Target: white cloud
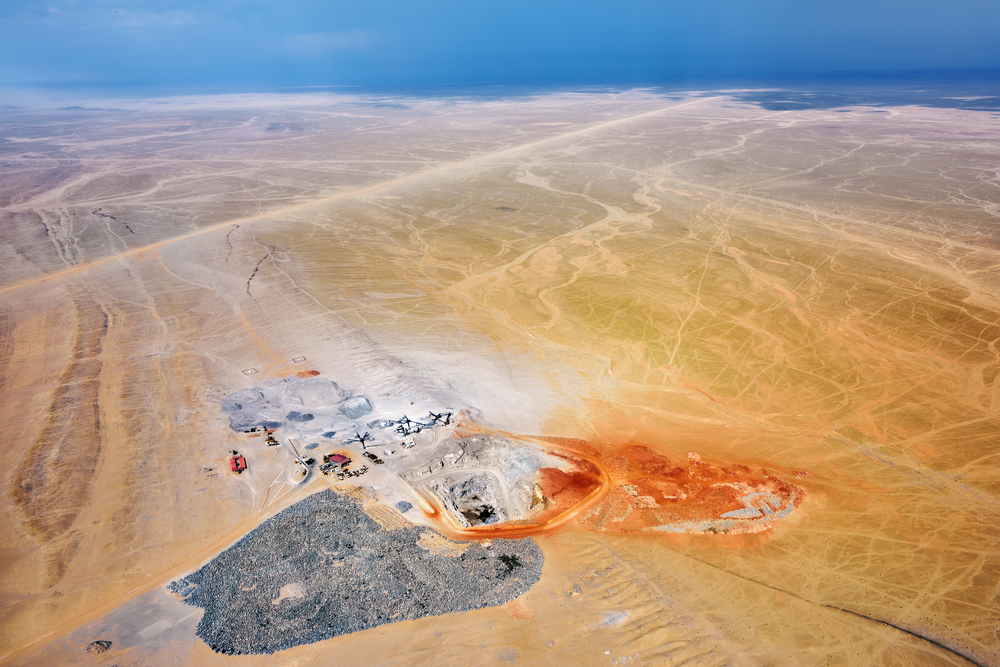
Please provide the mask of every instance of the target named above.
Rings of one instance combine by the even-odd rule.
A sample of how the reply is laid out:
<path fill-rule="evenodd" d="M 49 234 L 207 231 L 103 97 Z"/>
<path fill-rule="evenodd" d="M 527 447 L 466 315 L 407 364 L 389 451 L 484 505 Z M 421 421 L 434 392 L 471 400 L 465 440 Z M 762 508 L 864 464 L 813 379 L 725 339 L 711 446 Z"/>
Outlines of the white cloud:
<path fill-rule="evenodd" d="M 51 4 L 45 7 L 44 12 L 25 11 L 17 17 L 23 25 L 65 26 L 85 30 L 152 28 L 172 28 L 199 23 L 199 17 L 191 11 L 171 10 L 160 12 L 122 7 L 90 6 L 86 5 L 76 6 L 72 4 L 61 7 Z M 207 15 L 201 15 L 200 19 L 206 19 Z"/>
<path fill-rule="evenodd" d="M 296 34 L 285 38 L 284 43 L 287 50 L 290 54 L 297 57 L 315 59 L 334 52 L 355 51 L 369 49 L 375 43 L 375 34 L 362 30 L 351 30 L 322 33 Z"/>
<path fill-rule="evenodd" d="M 173 10 L 158 14 L 147 10 L 128 10 L 119 8 L 111 11 L 111 24 L 116 27 L 125 28 L 156 26 L 175 27 L 195 23 L 195 16 L 190 12 Z"/>

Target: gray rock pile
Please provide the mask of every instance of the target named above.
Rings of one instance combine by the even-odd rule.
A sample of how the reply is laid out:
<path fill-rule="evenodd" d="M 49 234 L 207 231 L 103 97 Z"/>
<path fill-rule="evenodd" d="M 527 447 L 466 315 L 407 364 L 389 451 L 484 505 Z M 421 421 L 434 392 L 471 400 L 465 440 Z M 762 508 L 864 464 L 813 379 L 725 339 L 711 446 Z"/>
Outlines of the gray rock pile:
<path fill-rule="evenodd" d="M 426 550 L 416 543 L 428 529 L 413 527 L 385 531 L 353 501 L 329 490 L 314 495 L 271 518 L 196 572 L 168 586 L 189 604 L 206 609 L 196 633 L 215 651 L 227 654 L 265 654 L 393 622 L 504 604 L 527 591 L 539 578 L 543 561 L 540 549 L 530 538 L 518 540 L 496 539 L 487 547 L 474 542 L 460 556 L 452 557 Z"/>
<path fill-rule="evenodd" d="M 348 389 L 326 378 L 312 377 L 266 381 L 256 386 L 238 391 L 228 395 L 221 402 L 222 411 L 229 418 L 230 426 L 234 431 L 245 431 L 251 428 L 270 429 L 290 425 L 317 433 L 335 431 L 334 424 L 344 419 L 344 415 L 372 410 L 371 404 L 366 397 L 356 396 Z"/>
<path fill-rule="evenodd" d="M 357 419 L 372 412 L 372 405 L 366 397 L 362 396 L 358 396 L 347 400 L 340 405 L 338 409 L 340 413 L 351 419 Z"/>
<path fill-rule="evenodd" d="M 96 640 L 88 645 L 86 650 L 88 654 L 99 654 L 107 651 L 112 647 L 112 642 L 108 640 Z"/>

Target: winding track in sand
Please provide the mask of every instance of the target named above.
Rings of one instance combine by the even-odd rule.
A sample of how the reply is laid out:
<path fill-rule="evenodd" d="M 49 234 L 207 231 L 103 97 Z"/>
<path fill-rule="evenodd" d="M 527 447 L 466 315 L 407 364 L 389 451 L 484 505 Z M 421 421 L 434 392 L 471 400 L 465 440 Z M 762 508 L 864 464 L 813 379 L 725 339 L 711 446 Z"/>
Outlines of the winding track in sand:
<path fill-rule="evenodd" d="M 714 99 L 713 96 L 688 101 L 651 111 L 593 125 L 458 162 L 441 165 L 409 175 L 326 197 L 255 215 L 215 224 L 178 236 L 153 243 L 83 264 L 43 275 L 0 288 L 0 294 L 14 292 L 30 286 L 82 272 L 118 260 L 134 256 L 179 242 L 202 236 L 231 226 L 252 223 L 379 191 L 428 177 L 442 175 L 456 169 L 473 166 L 511 155 L 550 142 L 562 140 L 612 127 Z"/>

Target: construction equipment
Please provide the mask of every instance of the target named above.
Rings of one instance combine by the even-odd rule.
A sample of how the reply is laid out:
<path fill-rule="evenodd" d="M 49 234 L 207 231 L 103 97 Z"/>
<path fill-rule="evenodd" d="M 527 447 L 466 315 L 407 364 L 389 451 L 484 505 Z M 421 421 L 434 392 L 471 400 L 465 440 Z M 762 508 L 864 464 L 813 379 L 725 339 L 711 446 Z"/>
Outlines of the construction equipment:
<path fill-rule="evenodd" d="M 430 412 L 430 416 L 435 424 L 449 425 L 453 413 L 450 412 L 446 413 L 438 414 Z"/>
<path fill-rule="evenodd" d="M 409 419 L 405 414 L 397 423 L 399 424 L 396 429 L 396 432 L 406 436 L 416 433 L 420 433 L 422 425 Z"/>

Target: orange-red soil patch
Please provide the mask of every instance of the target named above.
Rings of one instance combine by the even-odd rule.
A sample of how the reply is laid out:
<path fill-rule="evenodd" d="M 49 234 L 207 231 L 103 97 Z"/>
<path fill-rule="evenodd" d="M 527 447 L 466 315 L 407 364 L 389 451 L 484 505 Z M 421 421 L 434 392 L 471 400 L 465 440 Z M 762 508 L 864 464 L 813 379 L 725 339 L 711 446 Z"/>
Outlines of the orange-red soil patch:
<path fill-rule="evenodd" d="M 527 620 L 531 620 L 533 617 L 531 610 L 527 603 L 521 598 L 517 598 L 503 605 L 504 610 L 510 617 Z"/>
<path fill-rule="evenodd" d="M 626 446 L 616 456 L 607 458 L 614 483 L 607 496 L 580 520 L 586 526 L 606 532 L 625 533 L 662 527 L 679 532 L 752 532 L 769 528 L 782 512 L 800 504 L 806 495 L 803 490 L 760 469 L 755 470 L 742 464 L 716 465 L 704 462 L 696 453 L 689 454 L 688 466 L 677 465 L 647 447 Z"/>
<path fill-rule="evenodd" d="M 297 377 L 305 378 L 310 377 L 314 377 L 320 375 L 320 372 L 315 370 L 307 370 L 303 371 L 296 372 Z"/>
<path fill-rule="evenodd" d="M 540 437 L 536 439 L 549 442 L 563 449 L 579 453 L 583 456 L 589 458 L 603 458 L 599 449 L 586 440 L 577 438 L 555 437 Z"/>
<path fill-rule="evenodd" d="M 577 460 L 573 469 L 567 470 L 556 468 L 543 468 L 538 471 L 537 483 L 545 502 L 544 509 L 536 516 L 536 520 L 541 521 L 566 512 L 585 500 L 592 492 L 600 486 L 600 473 L 596 466 L 588 462 Z"/>

